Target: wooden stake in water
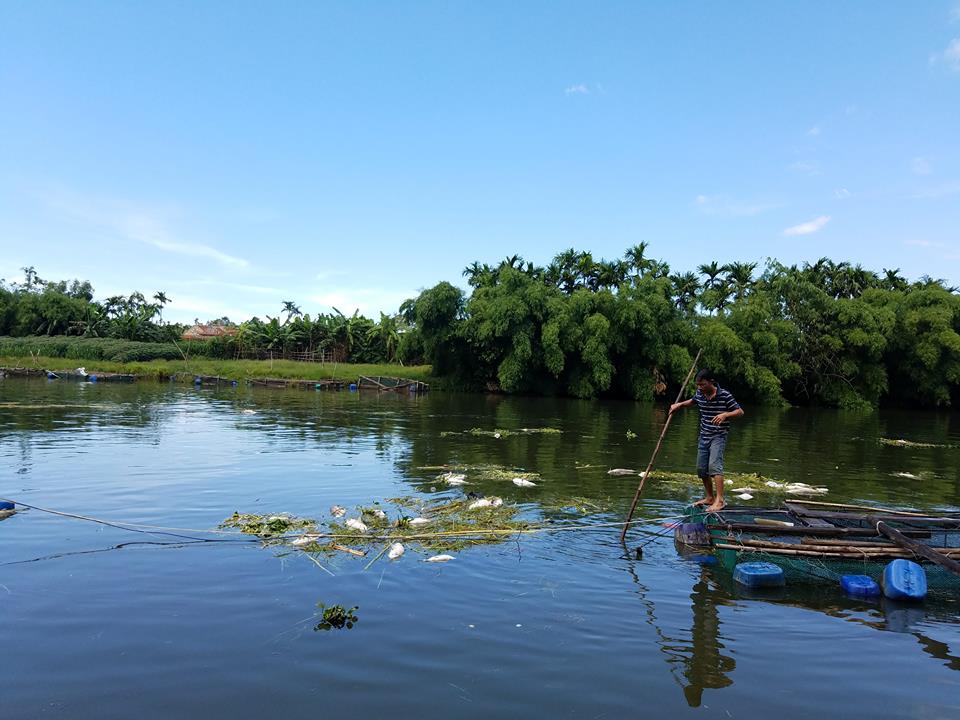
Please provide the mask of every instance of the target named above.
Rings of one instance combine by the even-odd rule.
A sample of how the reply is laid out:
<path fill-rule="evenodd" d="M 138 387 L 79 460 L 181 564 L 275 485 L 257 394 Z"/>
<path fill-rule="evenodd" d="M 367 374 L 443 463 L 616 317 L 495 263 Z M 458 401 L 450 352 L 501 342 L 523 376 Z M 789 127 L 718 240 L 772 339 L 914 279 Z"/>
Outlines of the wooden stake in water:
<path fill-rule="evenodd" d="M 621 543 L 625 541 L 627 531 L 634 512 L 639 500 L 645 481 L 651 471 L 664 439 L 672 418 L 673 413 L 668 413 L 668 415 L 652 455 L 644 473 L 641 478 L 627 517 L 624 524 L 620 537 Z M 694 372 L 702 352 L 700 348 L 687 375 L 679 390 L 675 403 L 679 403 Z"/>

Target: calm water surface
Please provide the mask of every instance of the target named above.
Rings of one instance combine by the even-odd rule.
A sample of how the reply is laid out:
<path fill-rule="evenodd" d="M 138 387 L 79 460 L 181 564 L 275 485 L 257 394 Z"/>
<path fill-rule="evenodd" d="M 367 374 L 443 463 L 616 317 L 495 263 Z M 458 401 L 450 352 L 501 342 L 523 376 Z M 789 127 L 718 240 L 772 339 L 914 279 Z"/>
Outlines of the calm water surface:
<path fill-rule="evenodd" d="M 748 596 L 733 586 L 727 573 L 681 559 L 669 537 L 652 537 L 695 496 L 696 487 L 650 484 L 639 509 L 646 523 L 631 534 L 626 552 L 614 527 L 524 536 L 520 541 L 467 549 L 446 565 L 425 564 L 416 552 L 363 569 L 367 561 L 344 555 L 331 559 L 333 578 L 302 557 L 247 543 L 114 546 L 134 542 L 175 541 L 29 510 L 0 523 L 0 718 L 60 718 L 437 717 L 756 717 L 768 711 L 782 719 L 832 716 L 951 718 L 960 717 L 960 602 L 950 596 L 913 607 L 847 600 L 834 587 L 794 588 L 777 597 Z M 607 468 L 644 466 L 663 420 L 663 407 L 637 404 L 433 394 L 425 398 L 231 389 L 197 389 L 155 384 L 117 385 L 8 380 L 0 382 L 0 494 L 32 504 L 106 519 L 181 528 L 211 529 L 234 511 L 324 516 L 333 503 L 351 506 L 400 495 L 451 495 L 423 465 L 494 463 L 540 472 L 544 480 L 533 490 L 490 481 L 471 488 L 521 504 L 530 516 L 567 523 L 571 517 L 551 508 L 576 495 L 610 509 L 579 521 L 600 524 L 623 518 L 637 479 L 609 477 Z M 960 415 L 942 413 L 872 412 L 752 409 L 732 431 L 727 469 L 830 487 L 828 499 L 956 510 L 960 505 L 960 449 L 885 448 L 879 436 L 960 446 Z M 658 467 L 689 472 L 695 456 L 696 413 L 689 410 L 673 427 Z M 353 630 L 314 632 L 316 603 L 358 605 L 359 622 Z M 472 428 L 555 427 L 563 434 L 495 438 L 440 434 Z M 758 491 L 757 505 L 781 499 Z M 651 538 L 640 561 L 631 550 Z"/>

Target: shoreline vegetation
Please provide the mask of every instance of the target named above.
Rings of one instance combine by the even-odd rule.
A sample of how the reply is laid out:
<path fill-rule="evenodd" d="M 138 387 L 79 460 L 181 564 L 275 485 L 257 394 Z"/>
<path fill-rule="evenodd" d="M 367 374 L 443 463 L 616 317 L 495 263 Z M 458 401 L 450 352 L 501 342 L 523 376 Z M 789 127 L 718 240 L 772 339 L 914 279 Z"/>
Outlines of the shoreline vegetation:
<path fill-rule="evenodd" d="M 96 301 L 90 282 L 42 280 L 33 267 L 24 268 L 23 282 L 0 282 L 0 357 L 68 359 L 78 365 L 91 364 L 146 375 L 171 371 L 244 378 L 269 376 L 329 380 L 340 363 L 377 367 L 369 373 L 425 379 L 444 389 L 526 395 L 619 398 L 649 401 L 677 391 L 695 354 L 702 349 L 701 367 L 713 367 L 724 386 L 745 403 L 869 409 L 884 405 L 921 408 L 949 408 L 960 404 L 960 293 L 945 281 L 925 275 L 911 282 L 896 269 L 873 270 L 827 258 L 788 266 L 770 257 L 765 263 L 712 261 L 680 273 L 648 255 L 646 242 L 628 248 L 621 259 L 607 260 L 570 248 L 542 267 L 515 255 L 493 265 L 474 262 L 463 270 L 470 293 L 444 280 L 374 321 L 354 313 L 307 314 L 292 300 L 283 301 L 278 317 L 208 320 L 207 340 L 182 340 L 187 326 L 163 321 L 162 312 L 171 299 L 161 290 L 149 298 L 139 292 Z M 242 362 L 270 362 L 270 372 Z"/>
<path fill-rule="evenodd" d="M 132 362 L 122 362 L 83 358 L 69 358 L 42 356 L 14 356 L 0 355 L 0 369 L 14 369 L 61 372 L 70 371 L 82 366 L 88 374 L 103 374 L 132 375 L 138 380 L 179 381 L 192 383 L 195 377 L 212 378 L 218 377 L 225 381 L 247 382 L 276 380 L 303 381 L 335 381 L 345 384 L 356 383 L 360 376 L 374 377 L 378 376 L 399 377 L 429 384 L 432 389 L 437 387 L 437 380 L 431 376 L 429 366 L 407 366 L 380 364 L 312 363 L 278 360 L 219 360 L 202 358 L 186 360 L 159 360 Z"/>

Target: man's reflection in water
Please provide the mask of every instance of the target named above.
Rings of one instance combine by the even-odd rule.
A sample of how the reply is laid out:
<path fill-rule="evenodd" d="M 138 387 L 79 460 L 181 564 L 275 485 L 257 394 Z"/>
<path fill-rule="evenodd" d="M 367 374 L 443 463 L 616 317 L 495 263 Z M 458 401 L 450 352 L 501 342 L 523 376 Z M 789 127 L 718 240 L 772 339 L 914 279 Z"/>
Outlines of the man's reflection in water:
<path fill-rule="evenodd" d="M 662 607 L 664 617 L 658 618 L 655 605 L 646 586 L 641 583 L 635 569 L 634 562 L 629 562 L 628 569 L 639 589 L 639 597 L 646 610 L 648 624 L 655 629 L 661 651 L 665 654 L 672 673 L 682 689 L 688 704 L 692 707 L 699 707 L 704 689 L 719 689 L 732 685 L 733 681 L 729 676 L 737 666 L 730 654 L 725 654 L 720 632 L 721 626 L 718 609 L 722 605 L 731 605 L 734 601 L 712 580 L 706 567 L 698 567 L 691 593 L 692 624 L 684 613 L 684 617 L 669 618 L 669 612 L 677 606 L 673 604 Z"/>
<path fill-rule="evenodd" d="M 701 567 L 700 576 L 691 591 L 692 624 L 691 629 L 691 646 L 688 653 L 677 653 L 674 660 L 682 666 L 680 679 L 688 706 L 699 707 L 704 689 L 719 689 L 731 685 L 733 681 L 728 676 L 736 667 L 735 659 L 723 653 L 724 646 L 721 640 L 718 606 L 730 604 L 728 600 L 710 579 L 706 570 Z"/>

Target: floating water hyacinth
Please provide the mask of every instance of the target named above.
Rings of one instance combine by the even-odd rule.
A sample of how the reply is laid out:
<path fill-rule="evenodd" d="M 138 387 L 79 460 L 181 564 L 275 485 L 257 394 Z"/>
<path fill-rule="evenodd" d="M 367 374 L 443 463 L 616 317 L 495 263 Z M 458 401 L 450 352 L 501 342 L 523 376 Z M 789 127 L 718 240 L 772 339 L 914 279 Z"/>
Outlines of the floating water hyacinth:
<path fill-rule="evenodd" d="M 391 546 L 387 554 L 388 558 L 392 560 L 398 558 L 404 554 L 405 550 L 404 546 L 399 542 L 391 545 Z"/>
<path fill-rule="evenodd" d="M 535 483 L 529 480 L 522 478 L 517 477 L 512 479 L 513 484 L 519 487 L 535 487 L 536 485 Z"/>
<path fill-rule="evenodd" d="M 451 560 L 455 559 L 455 557 L 451 555 L 445 554 L 438 554 L 440 555 L 435 555 L 426 559 L 425 562 L 437 563 L 440 562 L 447 562 Z"/>
<path fill-rule="evenodd" d="M 368 526 L 358 519 L 351 518 L 346 521 L 346 526 L 363 533 L 368 530 Z"/>
<path fill-rule="evenodd" d="M 335 505 L 330 508 L 330 512 L 332 516 L 337 518 L 342 517 L 346 514 L 346 510 L 343 506 Z"/>

